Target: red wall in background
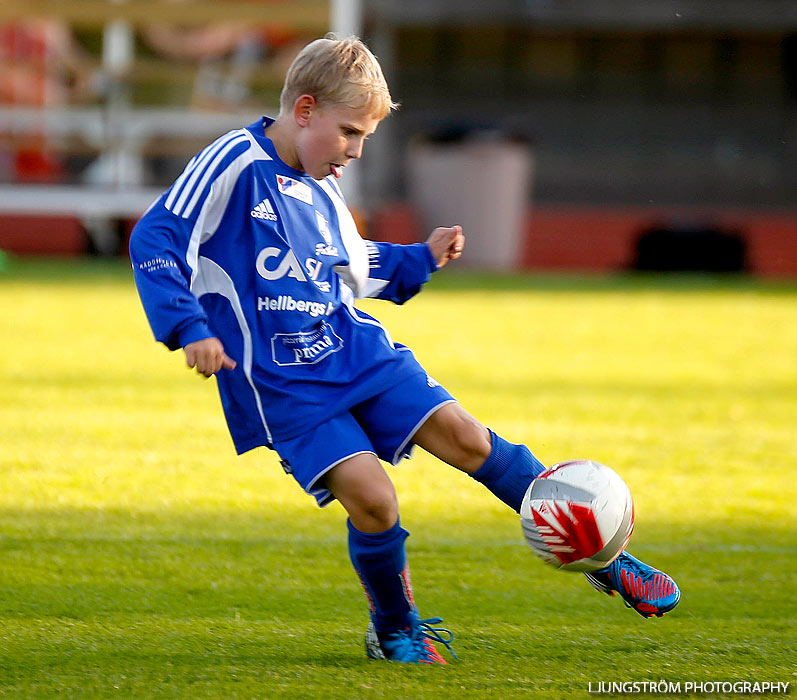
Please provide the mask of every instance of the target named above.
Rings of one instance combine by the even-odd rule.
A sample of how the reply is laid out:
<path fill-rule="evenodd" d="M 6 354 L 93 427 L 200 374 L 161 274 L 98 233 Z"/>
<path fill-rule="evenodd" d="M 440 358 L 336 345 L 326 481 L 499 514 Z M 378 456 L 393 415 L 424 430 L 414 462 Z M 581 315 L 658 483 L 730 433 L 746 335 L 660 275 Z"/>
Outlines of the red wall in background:
<path fill-rule="evenodd" d="M 82 226 L 76 218 L 57 216 L 20 216 L 5 216 L 0 219 L 0 250 L 23 255 L 30 254 L 62 256 L 60 255 L 78 255 L 88 252 L 88 239 Z"/>
<path fill-rule="evenodd" d="M 764 276 L 797 276 L 797 212 L 781 213 L 746 210 L 718 210 L 683 208 L 630 208 L 570 206 L 538 206 L 528 212 L 518 257 L 524 269 L 611 271 L 629 268 L 634 259 L 636 240 L 643 231 L 655 226 L 710 226 L 742 235 L 747 243 L 750 272 Z M 421 240 L 426 235 L 409 205 L 395 203 L 378 210 L 370 219 L 369 233 L 374 239 L 406 243 Z"/>

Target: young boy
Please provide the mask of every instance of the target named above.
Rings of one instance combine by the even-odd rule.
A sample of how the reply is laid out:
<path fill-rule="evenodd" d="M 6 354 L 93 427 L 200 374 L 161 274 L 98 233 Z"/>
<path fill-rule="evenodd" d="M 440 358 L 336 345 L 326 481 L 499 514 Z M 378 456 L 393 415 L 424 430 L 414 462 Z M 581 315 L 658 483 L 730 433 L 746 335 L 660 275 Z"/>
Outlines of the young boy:
<path fill-rule="evenodd" d="M 287 73 L 277 120 L 266 118 L 224 135 L 193 158 L 171 188 L 153 204 L 132 232 L 130 250 L 138 291 L 156 338 L 171 349 L 184 348 L 188 366 L 208 377 L 215 374 L 229 429 L 239 454 L 262 445 L 277 451 L 283 467 L 322 507 L 337 498 L 348 513 L 348 552 L 368 598 L 371 620 L 365 637 L 368 657 L 411 663 L 445 663 L 431 640 L 449 645 L 451 634 L 435 627 L 440 618 L 421 620 L 414 602 L 395 490 L 379 459 L 396 465 L 416 445 L 473 477 L 517 512 L 527 487 L 545 468 L 525 446 L 509 443 L 473 419 L 442 386 L 429 377 L 408 348 L 395 342 L 377 320 L 354 307 L 355 298 L 376 297 L 402 303 L 418 292 L 433 272 L 461 256 L 465 239 L 460 226 L 436 228 L 424 244 L 404 245 L 367 242 L 360 237 L 336 183 L 347 163 L 361 156 L 364 142 L 395 106 L 377 60 L 360 40 L 326 38 L 309 43 L 298 55 Z M 671 578 L 624 553 L 609 568 L 587 576 L 599 591 L 616 594 L 645 617 L 664 614 L 676 605 L 681 595 Z"/>

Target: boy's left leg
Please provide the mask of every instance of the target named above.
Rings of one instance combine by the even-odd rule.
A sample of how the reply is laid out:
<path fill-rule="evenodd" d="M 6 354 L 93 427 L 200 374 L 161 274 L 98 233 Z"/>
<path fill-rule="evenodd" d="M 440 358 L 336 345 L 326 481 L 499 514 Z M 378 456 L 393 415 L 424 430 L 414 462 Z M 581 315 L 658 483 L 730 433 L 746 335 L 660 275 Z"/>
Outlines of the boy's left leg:
<path fill-rule="evenodd" d="M 456 403 L 450 403 L 437 410 L 418 430 L 411 441 L 449 464 L 467 473 L 486 487 L 502 501 L 518 512 L 523 498 L 530 484 L 545 468 L 526 446 L 510 443 L 483 426 Z M 624 551 L 609 567 L 586 575 L 589 583 L 599 591 L 612 595 L 619 593 L 626 604 L 644 617 L 661 616 L 675 607 L 680 599 L 680 590 L 672 578 Z"/>

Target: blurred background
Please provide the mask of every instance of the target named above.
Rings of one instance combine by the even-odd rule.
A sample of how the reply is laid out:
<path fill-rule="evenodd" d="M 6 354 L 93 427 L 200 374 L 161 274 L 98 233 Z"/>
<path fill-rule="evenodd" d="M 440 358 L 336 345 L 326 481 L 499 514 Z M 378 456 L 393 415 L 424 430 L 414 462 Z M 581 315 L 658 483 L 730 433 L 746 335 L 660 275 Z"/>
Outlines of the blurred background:
<path fill-rule="evenodd" d="M 367 237 L 400 242 L 421 241 L 432 226 L 459 222 L 470 238 L 466 265 L 491 269 L 612 271 L 626 269 L 732 272 L 784 277 L 797 276 L 797 6 L 793 0 L 450 0 L 170 0 L 3 0 L 0 4 L 0 249 L 16 255 L 126 255 L 126 238 L 137 217 L 170 184 L 195 152 L 225 131 L 249 124 L 263 114 L 276 116 L 283 74 L 299 47 L 329 31 L 363 36 L 381 61 L 399 108 L 369 141 L 364 160 L 345 174 L 344 189 Z"/>

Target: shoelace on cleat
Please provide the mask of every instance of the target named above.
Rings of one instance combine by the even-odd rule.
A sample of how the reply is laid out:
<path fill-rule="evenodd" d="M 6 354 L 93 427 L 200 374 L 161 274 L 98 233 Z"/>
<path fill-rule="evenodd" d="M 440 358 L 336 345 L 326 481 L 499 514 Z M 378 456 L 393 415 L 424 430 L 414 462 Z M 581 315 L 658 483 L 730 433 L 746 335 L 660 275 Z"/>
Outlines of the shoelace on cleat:
<path fill-rule="evenodd" d="M 453 659 L 457 660 L 458 658 L 452 648 L 451 644 L 454 638 L 454 634 L 449 629 L 432 626 L 443 622 L 442 618 L 436 617 L 417 621 L 416 627 L 418 638 L 423 643 L 427 653 L 433 653 L 434 647 L 430 649 L 426 642 L 428 640 L 442 644 L 447 648 Z M 440 656 L 434 651 L 434 655 Z"/>

